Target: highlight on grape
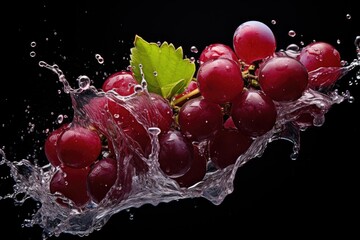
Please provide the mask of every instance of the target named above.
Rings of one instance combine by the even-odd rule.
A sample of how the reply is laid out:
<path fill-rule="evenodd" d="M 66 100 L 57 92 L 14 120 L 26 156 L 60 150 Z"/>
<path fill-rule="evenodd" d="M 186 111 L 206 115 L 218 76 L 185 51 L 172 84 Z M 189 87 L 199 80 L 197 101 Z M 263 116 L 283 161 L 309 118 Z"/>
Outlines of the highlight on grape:
<path fill-rule="evenodd" d="M 9 166 L 11 175 L 15 180 L 14 192 L 0 198 L 13 198 L 18 204 L 30 198 L 41 203 L 40 207 L 26 226 L 41 225 L 47 236 L 59 236 L 62 232 L 78 235 L 85 235 L 105 225 L 110 216 L 120 211 L 149 203 L 154 205 L 179 199 L 198 197 L 206 198 L 214 204 L 221 204 L 225 197 L 233 191 L 233 182 L 237 169 L 252 159 L 260 157 L 270 141 L 286 139 L 294 143 L 294 157 L 299 150 L 299 134 L 310 127 L 323 125 L 324 115 L 334 105 L 344 101 L 347 97 L 337 93 L 334 88 L 335 83 L 353 69 L 359 66 L 359 58 L 343 66 L 341 56 L 335 47 L 325 42 L 313 42 L 295 51 L 277 50 L 277 41 L 270 27 L 260 21 L 251 20 L 240 24 L 234 32 L 232 47 L 221 43 L 212 43 L 202 50 L 197 63 L 183 56 L 183 49 L 165 41 L 161 44 L 149 42 L 136 34 L 130 53 L 130 68 L 115 72 L 106 78 L 100 90 L 90 84 L 90 79 L 85 76 L 78 77 L 78 87 L 73 88 L 60 68 L 42 61 L 38 65 L 54 72 L 63 86 L 64 91 L 72 99 L 74 116 L 69 122 L 60 125 L 48 134 L 43 149 L 49 164 L 42 166 L 28 160 L 10 161 L 1 150 L 2 159 L 0 164 Z"/>

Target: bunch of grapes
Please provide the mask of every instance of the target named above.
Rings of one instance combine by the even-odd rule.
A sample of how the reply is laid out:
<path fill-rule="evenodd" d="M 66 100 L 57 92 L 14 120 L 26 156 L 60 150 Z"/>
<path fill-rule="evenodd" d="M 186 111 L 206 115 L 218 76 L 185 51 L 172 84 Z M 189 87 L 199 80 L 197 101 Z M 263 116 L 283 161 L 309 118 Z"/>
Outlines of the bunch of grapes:
<path fill-rule="evenodd" d="M 102 94 L 93 98 L 83 107 L 93 120 L 88 125 L 80 124 L 75 121 L 63 125 L 51 132 L 45 142 L 45 153 L 48 160 L 56 169 L 50 182 L 50 192 L 60 194 L 58 201 L 62 205 L 72 204 L 80 208 L 91 202 L 99 204 L 107 198 L 119 202 L 131 193 L 133 176 L 146 175 L 150 171 L 147 159 L 152 153 L 152 139 L 148 128 L 142 123 L 150 122 L 153 128 L 160 130 L 157 139 L 160 147 L 157 158 L 159 169 L 165 176 L 172 179 L 182 188 L 188 188 L 203 180 L 209 166 L 219 169 L 224 169 L 234 164 L 240 156 L 250 148 L 255 139 L 267 133 L 275 127 L 278 117 L 279 106 L 297 101 L 309 89 L 321 91 L 332 86 L 336 80 L 310 78 L 311 73 L 322 68 L 337 68 L 341 66 L 340 54 L 333 46 L 324 42 L 314 42 L 304 47 L 295 55 L 288 54 L 284 51 L 278 51 L 275 37 L 271 29 L 260 21 L 249 21 L 241 24 L 235 31 L 233 37 L 233 46 L 217 43 L 209 44 L 200 54 L 196 76 L 182 92 L 169 100 L 153 92 L 137 91 L 138 82 L 131 70 L 123 70 L 110 75 L 102 85 L 101 91 L 106 93 L 111 92 L 123 97 L 131 96 L 130 107 L 119 103 L 115 97 L 110 98 Z M 317 109 L 315 105 L 311 111 L 299 113 L 294 120 L 295 124 L 311 126 L 313 119 L 311 113 Z M 117 128 L 121 131 L 123 139 L 113 138 L 106 127 L 110 118 Z"/>

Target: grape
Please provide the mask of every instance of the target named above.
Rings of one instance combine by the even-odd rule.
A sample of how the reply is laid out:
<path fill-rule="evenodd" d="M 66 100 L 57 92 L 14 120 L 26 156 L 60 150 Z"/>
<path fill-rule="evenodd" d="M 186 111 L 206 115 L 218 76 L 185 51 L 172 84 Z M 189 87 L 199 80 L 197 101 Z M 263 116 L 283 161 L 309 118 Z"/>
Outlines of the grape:
<path fill-rule="evenodd" d="M 133 147 L 139 150 L 144 154 L 145 154 L 151 143 L 150 138 L 147 131 L 142 124 L 138 122 L 133 114 L 123 106 L 116 102 L 112 100 L 108 100 L 109 111 L 112 115 L 115 122 L 123 131 L 127 135 L 129 140 Z M 138 113 L 141 114 L 140 106 L 136 105 L 135 107 L 139 110 Z"/>
<path fill-rule="evenodd" d="M 193 147 L 191 143 L 182 135 L 180 131 L 174 129 L 170 129 L 167 133 L 162 133 L 159 137 L 160 150 L 159 151 L 159 161 L 160 167 L 165 174 L 170 177 L 175 178 L 179 177 L 185 174 L 190 168 L 191 164 L 193 160 Z"/>
<path fill-rule="evenodd" d="M 51 132 L 48 136 L 45 141 L 44 148 L 45 155 L 47 159 L 54 167 L 62 165 L 61 164 L 61 162 L 57 154 L 56 145 L 57 147 L 57 141 L 62 132 L 69 126 L 69 123 L 64 123 L 66 124 L 63 124 L 58 128 Z"/>
<path fill-rule="evenodd" d="M 106 112 L 107 110 L 107 98 L 104 96 L 97 96 L 90 99 L 89 99 L 88 103 L 84 105 L 84 109 L 88 115 L 92 120 L 92 126 L 100 130 L 102 128 L 101 126 L 107 126 L 108 116 Z"/>
<path fill-rule="evenodd" d="M 252 89 L 245 90 L 232 102 L 231 111 L 231 116 L 233 120 L 236 127 L 242 132 L 250 136 L 255 137 L 261 136 L 273 128 L 275 124 L 277 116 L 277 111 L 274 103 L 272 99 L 259 90 L 254 89 L 250 88 Z"/>
<path fill-rule="evenodd" d="M 209 60 L 216 59 L 221 57 L 228 58 L 235 61 L 236 62 L 238 62 L 238 59 L 235 53 L 231 47 L 227 45 L 220 43 L 214 43 L 205 47 L 203 51 L 201 53 L 199 57 L 199 64 L 201 65 L 205 62 Z"/>
<path fill-rule="evenodd" d="M 52 177 L 50 183 L 50 191 L 52 194 L 59 193 L 69 200 L 71 200 L 77 207 L 81 207 L 85 205 L 90 199 L 87 189 L 87 178 L 89 171 L 90 167 L 82 168 L 77 169 L 64 166 L 58 169 Z M 56 199 L 58 203 L 64 206 L 68 206 L 66 199 L 60 198 L 60 197 Z"/>
<path fill-rule="evenodd" d="M 151 99 L 153 105 L 159 113 L 155 115 L 153 115 L 153 122 L 157 121 L 157 126 L 162 132 L 166 132 L 169 130 L 173 123 L 173 111 L 171 106 L 167 99 L 166 99 L 159 95 L 155 93 L 149 93 L 150 95 L 150 101 Z"/>
<path fill-rule="evenodd" d="M 276 49 L 276 40 L 274 35 L 271 29 L 265 24 L 261 22 L 252 20 L 243 23 L 238 26 L 234 33 L 233 38 L 233 47 L 236 54 L 238 58 L 248 64 L 252 64 L 256 61 L 262 60 L 265 58 L 273 55 Z"/>
<path fill-rule="evenodd" d="M 212 135 L 218 130 L 222 127 L 223 121 L 222 109 L 218 104 L 208 101 L 201 96 L 190 100 L 185 103 L 181 108 L 178 115 L 178 120 L 182 134 L 193 141 L 201 141 L 208 138 Z"/>
<path fill-rule="evenodd" d="M 114 184 L 117 178 L 117 161 L 111 158 L 106 158 L 97 162 L 92 166 L 87 179 L 87 187 L 89 194 L 91 198 L 94 202 L 99 203 L 105 197 L 107 193 Z"/>
<path fill-rule="evenodd" d="M 218 168 L 222 169 L 230 165 L 234 164 L 239 156 L 246 152 L 253 142 L 252 138 L 244 134 L 237 130 L 233 129 L 222 129 L 215 134 L 214 138 L 210 140 L 209 147 L 209 156 L 211 160 L 215 165 Z"/>
<path fill-rule="evenodd" d="M 332 68 L 337 68 L 341 67 L 341 59 L 340 54 L 337 49 L 334 48 L 331 44 L 324 42 L 313 42 L 304 47 L 299 54 L 298 59 L 305 67 L 310 74 L 313 71 L 323 67 Z M 336 71 L 333 79 L 329 79 L 331 75 L 324 78 L 318 77 L 311 77 L 309 81 L 310 87 L 314 89 L 321 87 L 327 87 L 331 85 L 339 78 L 339 75 Z"/>
<path fill-rule="evenodd" d="M 341 67 L 341 59 L 340 54 L 337 49 L 334 48 L 331 44 L 324 42 L 312 42 L 301 49 L 301 51 L 298 57 L 299 61 L 304 65 L 309 72 L 321 67 Z"/>
<path fill-rule="evenodd" d="M 261 67 L 259 71 L 259 82 L 260 86 L 264 93 L 276 101 L 283 102 L 292 101 L 296 100 L 301 97 L 306 88 L 308 84 L 308 73 L 305 67 L 297 60 L 291 57 L 282 56 L 278 56 L 270 59 L 264 63 Z"/>
<path fill-rule="evenodd" d="M 190 187 L 199 182 L 203 179 L 206 173 L 207 159 L 207 157 L 205 153 L 200 148 L 200 147 L 194 144 L 193 153 L 194 154 L 192 163 L 191 164 L 190 169 L 183 175 L 173 179 L 177 181 L 180 187 L 186 187 L 186 188 Z"/>
<path fill-rule="evenodd" d="M 102 86 L 102 89 L 106 92 L 110 90 L 114 90 L 119 94 L 123 96 L 127 96 L 133 93 L 134 93 L 134 86 L 138 84 L 134 76 L 133 76 L 132 72 L 128 71 L 120 71 L 110 75 L 105 81 Z"/>
<path fill-rule="evenodd" d="M 58 139 L 56 148 L 58 156 L 61 162 L 65 165 L 69 167 L 76 168 L 83 168 L 89 166 L 97 160 L 100 154 L 102 149 L 102 145 L 101 140 L 97 132 L 81 126 L 76 125 L 69 128 L 62 132 Z"/>
<path fill-rule="evenodd" d="M 204 98 L 210 101 L 221 104 L 229 102 L 243 90 L 244 84 L 241 71 L 237 62 L 226 58 L 218 58 L 216 59 L 207 61 L 199 67 L 197 75 L 198 86 L 201 94 Z"/>

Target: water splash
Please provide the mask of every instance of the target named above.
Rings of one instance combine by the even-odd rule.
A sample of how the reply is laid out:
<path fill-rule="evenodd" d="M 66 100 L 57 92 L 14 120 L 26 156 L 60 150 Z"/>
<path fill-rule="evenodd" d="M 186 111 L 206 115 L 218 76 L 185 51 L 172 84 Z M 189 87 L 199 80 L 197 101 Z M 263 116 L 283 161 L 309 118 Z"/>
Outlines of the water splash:
<path fill-rule="evenodd" d="M 86 76 L 77 77 L 78 87 L 73 88 L 57 64 L 52 65 L 40 60 L 39 66 L 50 70 L 56 74 L 63 87 L 63 91 L 71 96 L 74 112 L 73 122 L 77 124 L 96 125 L 100 131 L 108 136 L 115 145 L 116 158 L 123 158 L 125 165 L 120 167 L 125 168 L 124 174 L 131 179 L 131 189 L 126 197 L 121 199 L 114 199 L 109 196 L 118 189 L 112 188 L 105 199 L 98 204 L 91 202 L 84 208 L 78 209 L 69 203 L 71 207 L 64 207 L 58 204 L 56 199 L 61 196 L 49 193 L 49 183 L 56 170 L 52 165 L 48 164 L 43 166 L 25 159 L 18 161 L 10 161 L 6 156 L 4 151 L 0 149 L 0 165 L 8 166 L 10 175 L 15 181 L 13 192 L 0 197 L 0 199 L 11 198 L 17 205 L 21 205 L 28 199 L 33 199 L 41 205 L 31 219 L 25 219 L 24 226 L 29 227 L 39 224 L 43 229 L 44 239 L 53 236 L 58 236 L 62 233 L 68 233 L 81 236 L 89 235 L 93 231 L 101 229 L 113 215 L 121 211 L 147 204 L 157 205 L 164 202 L 188 198 L 202 197 L 217 205 L 221 204 L 227 195 L 233 192 L 237 169 L 252 159 L 261 156 L 270 142 L 277 140 L 285 140 L 293 143 L 293 152 L 289 158 L 296 160 L 300 149 L 300 131 L 304 131 L 311 125 L 320 126 L 325 122 L 324 114 L 335 104 L 340 104 L 346 99 L 350 100 L 351 94 L 340 94 L 335 90 L 330 89 L 308 90 L 295 103 L 277 103 L 278 116 L 275 127 L 267 133 L 255 139 L 253 143 L 246 153 L 239 156 L 235 164 L 219 170 L 213 167 L 209 161 L 206 174 L 202 181 L 188 188 L 181 188 L 176 181 L 171 179 L 163 174 L 159 167 L 158 156 L 160 145 L 157 137 L 160 131 L 153 122 L 137 111 L 133 106 L 140 103 L 140 98 L 149 99 L 141 102 L 148 111 L 157 111 L 151 100 L 147 90 L 147 84 L 143 74 L 141 83 L 135 87 L 135 93 L 129 96 L 121 96 L 113 91 L 103 92 L 91 85 L 91 80 Z M 106 104 L 100 113 L 103 117 L 99 117 L 90 101 L 105 99 L 113 102 L 125 108 L 135 117 L 136 121 L 146 128 L 151 142 L 151 151 L 149 156 L 145 156 L 132 145 L 132 141 L 116 123 L 116 117 L 110 114 Z M 322 68 L 314 71 L 309 75 L 313 78 L 325 78 L 333 83 L 338 81 L 354 68 L 360 66 L 360 57 L 346 66 L 335 68 Z M 129 163 L 135 158 L 137 159 L 149 169 L 144 172 L 135 174 Z M 312 123 L 299 120 L 304 113 L 312 116 Z M 294 52 L 299 51 L 297 45 L 292 45 L 286 50 Z M 356 46 L 358 47 L 360 41 L 356 39 Z"/>

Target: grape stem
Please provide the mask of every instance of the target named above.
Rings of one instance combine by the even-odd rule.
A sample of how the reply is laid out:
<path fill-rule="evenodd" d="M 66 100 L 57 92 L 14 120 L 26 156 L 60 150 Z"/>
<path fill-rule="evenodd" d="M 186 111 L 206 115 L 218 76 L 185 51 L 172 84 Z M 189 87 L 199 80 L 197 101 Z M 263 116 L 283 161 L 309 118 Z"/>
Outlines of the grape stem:
<path fill-rule="evenodd" d="M 186 101 L 190 99 L 199 95 L 200 93 L 199 89 L 197 88 L 188 93 L 174 100 L 173 100 L 171 105 L 174 106 L 180 105 L 184 103 Z"/>
<path fill-rule="evenodd" d="M 258 80 L 258 76 L 255 75 L 255 72 L 258 67 L 255 65 L 250 65 L 247 70 L 243 71 L 242 74 L 243 79 L 246 81 L 249 86 L 252 86 L 256 88 L 259 88 Z"/>

